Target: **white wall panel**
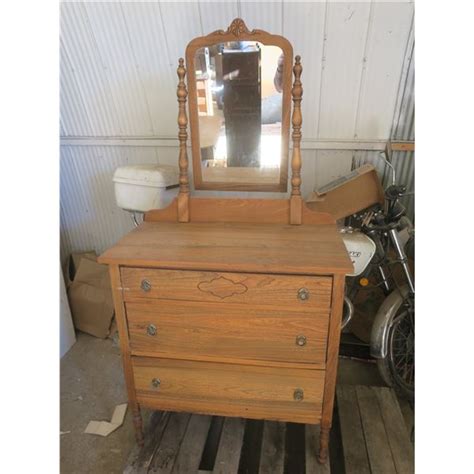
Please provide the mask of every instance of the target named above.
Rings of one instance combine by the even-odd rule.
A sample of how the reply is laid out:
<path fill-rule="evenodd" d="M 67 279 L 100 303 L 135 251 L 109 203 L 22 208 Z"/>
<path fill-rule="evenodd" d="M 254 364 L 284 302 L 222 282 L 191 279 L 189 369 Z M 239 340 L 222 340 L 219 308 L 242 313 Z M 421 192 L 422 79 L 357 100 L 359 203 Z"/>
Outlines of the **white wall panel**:
<path fill-rule="evenodd" d="M 276 34 L 282 34 L 282 1 L 264 2 L 253 2 L 241 1 L 240 6 L 241 16 L 246 23 L 249 29 L 261 29 Z"/>
<path fill-rule="evenodd" d="M 319 125 L 319 133 L 318 138 L 331 139 L 348 139 L 354 137 L 355 125 L 363 60 L 370 14 L 371 4 L 367 3 L 328 3 L 326 19 L 326 37 L 324 54 Z"/>
<path fill-rule="evenodd" d="M 116 106 L 118 117 L 124 135 L 153 135 L 153 130 L 150 112 L 147 99 L 137 67 L 134 52 L 131 46 L 129 34 L 121 3 L 85 3 L 84 6 L 89 24 L 101 55 L 101 59 L 107 78 L 113 100 Z M 154 44 L 149 44 L 148 48 L 153 48 Z"/>
<path fill-rule="evenodd" d="M 140 79 L 146 98 L 149 113 L 151 118 L 152 129 L 154 136 L 176 136 L 176 120 L 170 119 L 170 115 L 162 113 L 165 110 L 173 110 L 176 106 L 176 95 L 172 92 L 176 89 L 177 79 L 176 71 L 178 58 L 170 58 L 167 46 L 167 41 L 163 27 L 159 5 L 153 2 L 147 3 L 127 3 L 122 4 L 123 13 L 126 23 L 131 47 Z"/>
<path fill-rule="evenodd" d="M 61 102 L 61 119 L 65 128 L 71 136 L 88 136 L 90 132 L 95 136 L 112 136 L 125 134 L 126 129 L 120 127 L 117 118 L 117 110 L 111 94 L 104 66 L 101 59 L 101 55 L 88 21 L 83 3 L 62 3 L 61 8 L 61 59 L 66 55 L 71 65 L 61 61 L 61 80 L 69 84 L 70 89 L 74 90 L 75 97 L 80 97 L 87 114 L 88 121 L 82 121 L 82 115 L 79 114 L 74 102 L 67 107 Z"/>
<path fill-rule="evenodd" d="M 167 3 L 160 3 L 160 9 L 162 18 L 162 22 L 166 38 L 166 42 L 170 59 L 174 64 L 178 65 L 178 59 L 185 56 L 185 49 L 190 40 L 197 36 L 200 36 L 207 32 L 202 31 L 201 19 L 199 11 L 199 4 L 196 2 L 191 2 Z M 175 83 L 177 85 L 177 78 Z"/>
<path fill-rule="evenodd" d="M 388 137 L 392 124 L 392 112 L 395 106 L 398 88 L 402 73 L 400 66 L 403 62 L 413 18 L 413 9 L 411 4 L 405 3 L 389 3 L 385 4 L 373 3 L 372 17 L 367 40 L 367 45 L 363 65 L 363 72 L 356 127 L 355 138 L 365 139 L 375 137 Z"/>
<path fill-rule="evenodd" d="M 285 20 L 283 27 L 283 34 L 292 43 L 295 55 L 300 55 L 303 68 L 301 80 L 303 85 L 303 97 L 302 106 L 303 122 L 302 127 L 303 139 L 317 137 L 321 86 L 321 78 L 323 59 L 323 51 L 325 31 L 326 7 L 325 3 L 319 3 L 311 2 L 305 3 L 285 2 L 283 6 L 283 13 Z M 293 26 L 299 24 L 299 29 Z"/>
<path fill-rule="evenodd" d="M 112 180 L 113 174 L 117 167 L 129 164 L 150 163 L 158 163 L 159 152 L 153 147 L 115 147 L 61 146 L 60 183 L 61 205 L 60 204 L 62 256 L 63 260 L 72 251 L 79 251 L 94 250 L 99 253 L 112 244 L 132 228 L 132 222 L 128 213 L 118 208 L 115 203 L 114 188 Z"/>
<path fill-rule="evenodd" d="M 217 30 L 226 30 L 227 27 L 233 19 L 239 16 L 239 6 L 237 1 L 219 2 L 215 2 L 199 1 L 199 10 L 203 34 L 207 34 Z"/>
<path fill-rule="evenodd" d="M 353 152 L 346 150 L 317 150 L 316 165 L 315 187 L 319 188 L 331 181 L 350 172 L 352 164 Z"/>

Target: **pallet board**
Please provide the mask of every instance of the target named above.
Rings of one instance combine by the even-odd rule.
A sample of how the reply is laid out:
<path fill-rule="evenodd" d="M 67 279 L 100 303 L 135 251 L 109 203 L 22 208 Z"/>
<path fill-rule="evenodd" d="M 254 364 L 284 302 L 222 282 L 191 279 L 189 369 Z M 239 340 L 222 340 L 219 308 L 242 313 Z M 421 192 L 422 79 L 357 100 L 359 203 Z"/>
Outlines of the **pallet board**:
<path fill-rule="evenodd" d="M 317 460 L 317 451 L 319 444 L 319 426 L 270 421 L 246 420 L 241 418 L 215 417 L 185 413 L 153 412 L 145 431 L 145 446 L 140 450 L 135 446 L 124 469 L 124 474 L 144 474 L 153 473 L 186 474 L 190 473 L 209 474 L 213 473 L 226 474 L 240 473 L 277 474 L 330 474 L 333 458 L 325 465 L 320 465 Z M 413 447 L 396 397 L 392 389 L 381 387 L 353 386 L 337 386 L 337 406 L 342 450 L 331 451 L 331 457 L 340 456 L 346 474 L 413 474 Z"/>
<path fill-rule="evenodd" d="M 414 452 L 400 407 L 394 391 L 386 387 L 352 386 L 337 386 L 336 394 L 342 442 L 345 470 L 346 474 L 410 474 L 414 472 Z"/>

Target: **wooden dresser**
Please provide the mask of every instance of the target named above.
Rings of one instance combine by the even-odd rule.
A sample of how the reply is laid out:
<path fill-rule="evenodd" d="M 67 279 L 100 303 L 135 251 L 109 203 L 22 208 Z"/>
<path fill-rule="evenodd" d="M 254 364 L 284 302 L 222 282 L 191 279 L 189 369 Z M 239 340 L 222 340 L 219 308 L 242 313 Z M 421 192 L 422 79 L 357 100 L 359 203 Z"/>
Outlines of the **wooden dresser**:
<path fill-rule="evenodd" d="M 133 411 L 139 444 L 143 442 L 139 405 L 155 409 L 318 424 L 326 419 L 327 430 L 332 416 L 343 296 L 344 275 L 352 268 L 335 225 L 327 224 L 297 226 L 259 223 L 182 223 L 146 221 L 100 257 L 100 262 L 109 264 L 129 400 Z"/>
<path fill-rule="evenodd" d="M 154 409 L 316 424 L 321 425 L 319 461 L 326 462 L 334 399 L 344 291 L 344 275 L 352 271 L 352 265 L 332 216 L 311 211 L 303 203 L 301 193 L 301 65 L 299 55 L 295 59 L 293 88 L 291 84 L 292 47 L 286 39 L 258 30 L 249 31 L 241 19 L 235 19 L 226 32 L 219 30 L 208 36 L 191 41 L 186 51 L 188 68 L 194 64 L 195 53 L 203 46 L 226 42 L 250 40 L 281 47 L 286 59 L 283 66 L 282 155 L 279 180 L 275 187 L 256 181 L 245 183 L 222 182 L 214 189 L 243 190 L 286 191 L 290 93 L 293 99 L 292 125 L 291 194 L 289 199 L 224 199 L 191 197 L 188 179 L 186 89 L 184 59 L 179 60 L 178 103 L 180 191 L 177 198 L 165 209 L 147 211 L 143 223 L 100 257 L 99 262 L 109 264 L 128 395 L 139 445 L 144 444 L 140 406 Z M 195 74 L 191 68 L 190 104 L 194 175 L 199 176 L 201 164 Z"/>

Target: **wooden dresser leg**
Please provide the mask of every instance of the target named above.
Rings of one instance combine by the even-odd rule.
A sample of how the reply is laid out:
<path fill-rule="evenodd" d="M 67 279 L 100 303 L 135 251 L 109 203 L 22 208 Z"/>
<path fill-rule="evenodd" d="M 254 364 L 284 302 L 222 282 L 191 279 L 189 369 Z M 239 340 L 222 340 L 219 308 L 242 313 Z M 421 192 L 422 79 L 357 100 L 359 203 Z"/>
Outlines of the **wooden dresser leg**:
<path fill-rule="evenodd" d="M 141 407 L 137 406 L 132 409 L 133 417 L 133 423 L 135 430 L 135 434 L 137 443 L 139 447 L 143 447 L 144 446 L 144 442 L 143 425 L 141 413 L 140 408 Z"/>
<path fill-rule="evenodd" d="M 320 432 L 320 445 L 318 457 L 318 461 L 321 465 L 326 463 L 328 459 L 329 439 L 330 428 L 321 425 Z"/>

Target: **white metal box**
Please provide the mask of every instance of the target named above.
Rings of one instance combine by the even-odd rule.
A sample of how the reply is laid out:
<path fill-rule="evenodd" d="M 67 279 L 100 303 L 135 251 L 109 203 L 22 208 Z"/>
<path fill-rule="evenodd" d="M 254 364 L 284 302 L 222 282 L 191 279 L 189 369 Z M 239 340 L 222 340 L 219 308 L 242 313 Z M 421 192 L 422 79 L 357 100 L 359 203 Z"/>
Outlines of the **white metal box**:
<path fill-rule="evenodd" d="M 124 210 L 145 212 L 152 209 L 156 209 L 166 207 L 173 199 L 177 195 L 179 180 L 179 171 L 176 166 L 162 165 L 144 164 L 146 165 L 137 165 L 125 166 L 117 168 L 113 177 L 116 201 L 117 205 Z"/>

